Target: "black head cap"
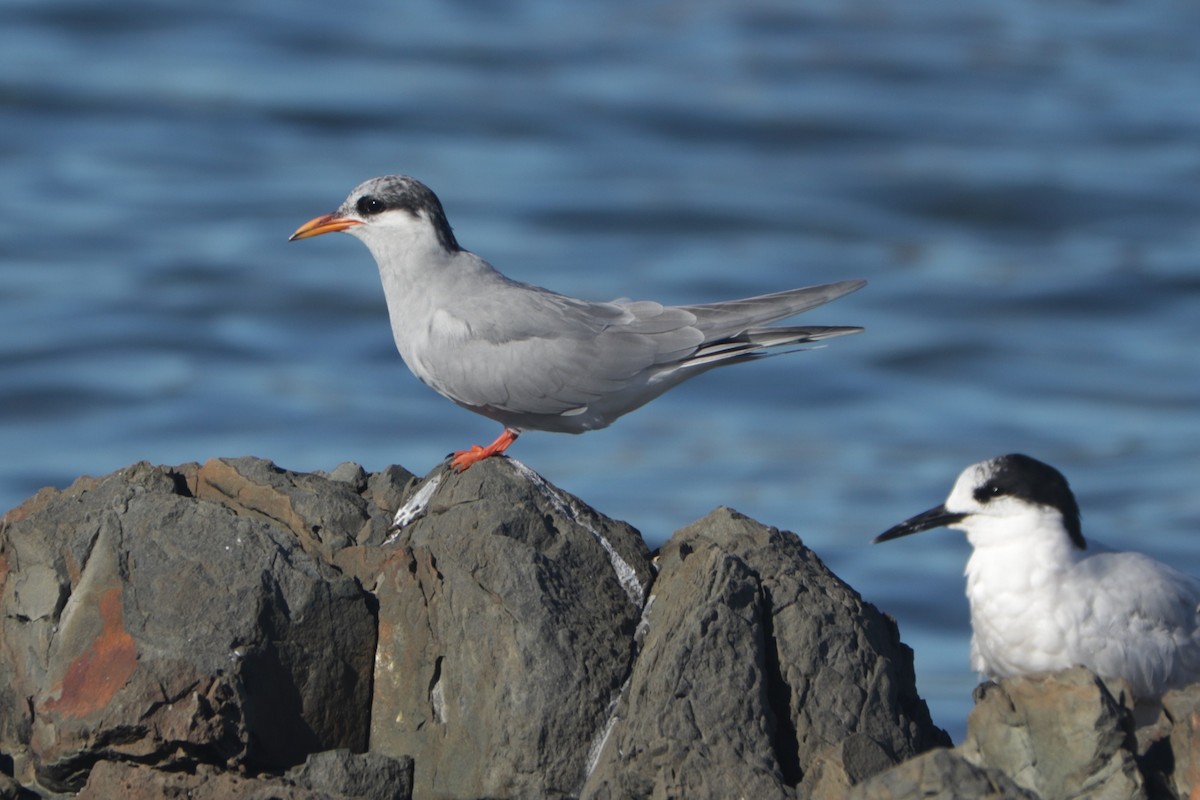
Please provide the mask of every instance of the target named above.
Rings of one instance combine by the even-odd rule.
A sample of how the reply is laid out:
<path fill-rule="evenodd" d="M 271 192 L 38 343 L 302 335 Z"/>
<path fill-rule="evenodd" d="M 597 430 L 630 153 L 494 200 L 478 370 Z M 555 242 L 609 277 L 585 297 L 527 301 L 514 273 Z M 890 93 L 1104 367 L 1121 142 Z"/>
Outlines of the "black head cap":
<path fill-rule="evenodd" d="M 402 210 L 416 217 L 425 216 L 434 227 L 440 244 L 450 252 L 461 250 L 439 200 L 433 191 L 416 179 L 401 175 L 390 175 L 369 180 L 357 187 L 347 202 L 359 216 L 365 220 L 389 210 Z"/>
<path fill-rule="evenodd" d="M 1054 467 L 1022 454 L 1009 454 L 990 460 L 991 473 L 987 480 L 974 491 L 975 501 L 985 504 L 995 497 L 1012 496 L 1034 504 L 1057 509 L 1061 514 L 1064 525 L 1073 543 L 1082 550 L 1087 548 L 1081 530 L 1081 514 L 1076 500 L 1065 477 Z"/>

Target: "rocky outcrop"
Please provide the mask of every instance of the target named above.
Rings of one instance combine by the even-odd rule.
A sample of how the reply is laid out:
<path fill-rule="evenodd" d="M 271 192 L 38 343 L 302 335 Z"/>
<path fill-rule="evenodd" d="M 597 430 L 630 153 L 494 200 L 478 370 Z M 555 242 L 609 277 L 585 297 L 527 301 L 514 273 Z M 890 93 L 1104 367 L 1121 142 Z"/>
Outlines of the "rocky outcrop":
<path fill-rule="evenodd" d="M 309 753 L 342 747 L 361 752 L 367 748 L 376 624 L 371 604 L 354 579 L 308 553 L 294 531 L 260 511 L 199 499 L 213 492 L 210 473 L 227 482 L 226 463 L 214 462 L 206 467 L 175 470 L 139 465 L 99 480 L 81 480 L 65 492 L 43 492 L 5 518 L 3 534 L 3 593 L 0 608 L 0 750 L 13 756 L 21 776 L 58 792 L 80 789 L 97 761 L 130 761 L 179 770 L 198 763 L 244 766 L 256 770 L 283 769 L 303 761 Z M 353 492 L 333 486 L 312 519 L 337 506 Z M 323 532 L 314 523 L 304 534 L 315 541 Z"/>
<path fill-rule="evenodd" d="M 664 550 L 659 577 L 638 531 L 597 513 L 517 463 L 495 458 L 459 475 L 437 469 L 421 483 L 397 467 L 370 476 L 352 464 L 325 475 L 291 473 L 247 457 L 167 468 L 142 464 L 59 491 L 45 490 L 4 517 L 0 571 L 0 747 L 14 782 L 84 796 L 367 796 L 362 790 L 313 779 L 311 770 L 337 753 L 383 759 L 364 774 L 404 795 L 460 797 L 625 796 L 643 786 L 717 796 L 733 785 L 770 787 L 770 796 L 789 797 L 811 775 L 857 780 L 943 740 L 913 689 L 911 659 L 894 626 L 834 577 L 798 540 L 723 509 L 679 533 Z M 405 503 L 403 530 L 389 534 L 394 513 Z"/>
<path fill-rule="evenodd" d="M 590 797 L 783 797 L 812 796 L 811 786 L 864 763 L 869 774 L 947 740 L 930 720 L 926 706 L 915 694 L 911 652 L 900 642 L 896 626 L 835 577 L 797 537 L 759 524 L 728 509 L 720 509 L 676 534 L 661 550 L 658 575 L 646 612 L 638 657 L 583 794 Z M 843 758 L 848 749 L 863 758 Z"/>
<path fill-rule="evenodd" d="M 842 796 L 854 800 L 895 800 L 902 798 L 919 800 L 1040 800 L 1037 794 L 1022 787 L 1001 771 L 976 765 L 957 752 L 945 749 L 936 749 L 907 761 L 902 764 L 846 789 Z"/>
<path fill-rule="evenodd" d="M 1123 681 L 1104 681 L 1082 667 L 1055 673 L 1043 673 L 1009 678 L 978 687 L 965 741 L 953 750 L 937 750 L 875 775 L 853 788 L 848 796 L 857 800 L 892 800 L 933 797 L 960 798 L 1034 797 L 1046 800 L 1194 798 L 1199 795 L 1200 738 L 1200 684 L 1165 694 L 1161 703 L 1134 705 L 1128 684 Z"/>
<path fill-rule="evenodd" d="M 653 580 L 649 554 L 639 534 L 628 525 L 604 518 L 514 462 L 494 461 L 455 476 L 438 471 L 420 488 L 439 482 L 426 507 L 387 547 L 355 547 L 338 554 L 337 562 L 371 591 L 378 604 L 379 628 L 371 734 L 372 751 L 414 757 L 417 796 L 482 797 L 560 797 L 574 794 L 584 778 L 589 748 L 605 724 L 608 710 L 631 667 L 633 639 L 647 588 Z"/>
<path fill-rule="evenodd" d="M 1131 710 L 1122 705 L 1121 698 L 1131 696 L 1127 687 L 1112 689 L 1087 670 L 1080 668 L 1059 673 L 1021 676 L 983 685 L 977 693 L 977 703 L 968 720 L 968 734 L 959 751 L 974 764 L 991 767 L 1012 777 L 1016 783 L 1044 798 L 1145 798 L 1144 783 L 1136 763 L 1136 747 Z"/>
<path fill-rule="evenodd" d="M 372 753 L 354 754 L 346 750 L 333 750 L 310 755 L 305 762 L 281 775 L 247 775 L 202 763 L 187 772 L 165 771 L 158 767 L 120 761 L 100 761 L 92 768 L 86 784 L 76 797 L 80 800 L 159 800 L 165 797 L 188 798 L 192 800 L 229 800 L 235 798 L 246 800 L 405 800 L 412 796 L 413 760 L 409 758 L 396 759 Z"/>
<path fill-rule="evenodd" d="M 1127 690 L 1080 671 L 1015 679 L 982 688 L 965 743 L 954 750 L 915 692 L 912 659 L 894 624 L 833 575 L 799 539 L 723 508 L 681 530 L 652 558 L 637 530 L 601 515 L 513 460 L 491 458 L 461 475 L 439 468 L 421 481 L 397 466 L 372 475 L 349 463 L 326 474 L 297 474 L 245 457 L 165 468 L 145 464 L 36 495 L 0 522 L 0 797 L 33 797 L 23 786 L 86 798 L 187 796 L 201 798 L 628 797 L 1185 797 L 1198 788 L 1200 690 L 1168 693 L 1156 723 L 1135 729 Z"/>

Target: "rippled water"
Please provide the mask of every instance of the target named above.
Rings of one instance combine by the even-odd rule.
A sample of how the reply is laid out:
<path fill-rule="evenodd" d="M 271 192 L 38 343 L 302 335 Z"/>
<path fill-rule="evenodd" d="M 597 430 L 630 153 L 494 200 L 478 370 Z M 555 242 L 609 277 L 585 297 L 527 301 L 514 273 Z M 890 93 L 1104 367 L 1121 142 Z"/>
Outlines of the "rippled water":
<path fill-rule="evenodd" d="M 966 668 L 969 631 L 961 574 L 968 546 L 948 531 L 872 548 L 871 536 L 942 499 L 962 466 L 1017 449 L 1059 465 L 1079 492 L 1087 532 L 1113 545 L 1142 548 L 1200 575 L 1200 357 L 1200 7 L 1184 2 L 813 3 L 615 3 L 579 8 L 537 0 L 495 9 L 464 2 L 401 8 L 381 0 L 319 5 L 38 0 L 0 9 L 0 249 L 5 277 L 0 284 L 0 506 L 11 507 L 36 490 L 146 459 L 163 464 L 253 453 L 294 469 L 328 469 L 345 460 L 428 471 L 448 450 L 493 438 L 497 427 L 443 401 L 408 375 L 393 349 L 375 268 L 364 247 L 344 236 L 287 244 L 297 224 L 334 208 L 360 179 L 394 171 L 415 174 L 439 192 L 461 241 L 514 277 L 587 298 L 637 297 L 695 303 L 856 276 L 870 287 L 807 316 L 815 324 L 863 324 L 869 331 L 819 350 L 705 375 L 605 430 L 581 437 L 528 433 L 513 455 L 598 508 L 638 526 L 653 545 L 721 503 L 801 535 L 840 575 L 899 620 L 936 720 L 961 737 L 975 679 Z"/>

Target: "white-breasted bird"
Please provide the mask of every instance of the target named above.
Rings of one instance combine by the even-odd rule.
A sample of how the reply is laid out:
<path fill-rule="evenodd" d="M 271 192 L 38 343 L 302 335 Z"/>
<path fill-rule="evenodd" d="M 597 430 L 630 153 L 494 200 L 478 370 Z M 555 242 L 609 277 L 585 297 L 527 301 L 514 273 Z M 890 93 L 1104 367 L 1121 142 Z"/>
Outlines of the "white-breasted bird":
<path fill-rule="evenodd" d="M 860 327 L 828 326 L 785 327 L 768 325 L 860 289 L 866 281 L 846 281 L 711 304 L 667 306 L 651 301 L 588 302 L 510 279 L 458 244 L 438 198 L 428 187 L 411 177 L 395 175 L 371 179 L 357 186 L 335 212 L 311 220 L 290 236 L 294 240 L 342 230 L 365 242 L 378 264 L 396 346 L 407 366 L 419 379 L 456 404 L 500 422 L 506 429 L 491 445 L 454 453 L 453 466 L 461 471 L 477 461 L 503 452 L 524 429 L 577 433 L 602 428 L 683 381 L 715 367 L 763 357 L 769 349 L 797 345 L 862 331 Z"/>
<path fill-rule="evenodd" d="M 1083 665 L 1103 677 L 1128 679 L 1137 698 L 1150 700 L 1170 688 L 1200 680 L 1200 581 L 1138 552 L 1115 552 L 1083 538 L 1078 505 L 1065 477 L 1051 466 L 1024 455 L 1010 454 L 971 465 L 962 472 L 945 502 L 890 529 L 874 539 L 877 543 L 943 526 L 964 530 L 973 549 L 965 571 L 972 627 L 971 667 L 991 679 Z"/>

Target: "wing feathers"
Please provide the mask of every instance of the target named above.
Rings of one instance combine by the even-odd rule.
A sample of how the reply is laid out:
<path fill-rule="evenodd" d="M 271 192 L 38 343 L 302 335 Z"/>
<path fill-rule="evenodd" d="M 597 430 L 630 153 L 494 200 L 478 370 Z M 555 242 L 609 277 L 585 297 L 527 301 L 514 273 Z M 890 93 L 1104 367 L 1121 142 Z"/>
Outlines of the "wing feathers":
<path fill-rule="evenodd" d="M 846 281 L 725 302 L 686 306 L 667 306 L 651 301 L 585 302 L 512 281 L 471 304 L 440 310 L 446 315 L 430 335 L 430 344 L 455 354 L 414 372 L 438 391 L 465 406 L 520 417 L 520 424 L 533 428 L 537 417 L 569 415 L 586 416 L 582 410 L 597 403 L 599 421 L 588 420 L 588 427 L 600 427 L 682 380 L 716 366 L 768 355 L 767 350 L 858 332 L 861 328 L 818 326 L 790 327 L 766 326 L 859 289 L 864 281 Z M 461 336 L 463 325 L 469 326 L 472 336 Z M 568 429 L 556 423 L 547 427 Z"/>

